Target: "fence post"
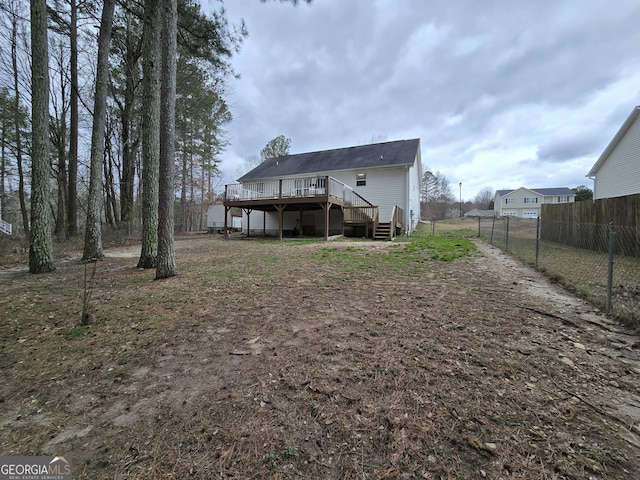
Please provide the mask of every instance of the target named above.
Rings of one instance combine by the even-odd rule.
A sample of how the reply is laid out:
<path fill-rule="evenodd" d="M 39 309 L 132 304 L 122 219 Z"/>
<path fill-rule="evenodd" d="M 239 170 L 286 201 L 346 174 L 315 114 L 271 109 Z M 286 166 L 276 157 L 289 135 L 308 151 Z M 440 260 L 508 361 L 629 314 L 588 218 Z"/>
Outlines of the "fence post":
<path fill-rule="evenodd" d="M 508 215 L 506 218 L 505 243 L 505 251 L 508 251 L 509 231 L 509 221 L 510 217 Z"/>
<path fill-rule="evenodd" d="M 493 244 L 493 238 L 495 226 L 496 217 L 494 216 L 493 218 L 491 231 L 490 240 L 490 244 Z"/>
<path fill-rule="evenodd" d="M 536 268 L 538 267 L 539 249 L 540 227 L 540 218 L 538 215 L 537 219 L 536 236 L 535 261 L 535 264 Z"/>
<path fill-rule="evenodd" d="M 481 218 L 482 217 L 478 216 L 478 238 L 481 238 Z"/>
<path fill-rule="evenodd" d="M 612 294 L 613 272 L 614 259 L 615 245 L 616 234 L 614 225 L 610 222 L 609 237 L 608 267 L 607 292 L 606 309 L 608 313 L 612 307 Z"/>

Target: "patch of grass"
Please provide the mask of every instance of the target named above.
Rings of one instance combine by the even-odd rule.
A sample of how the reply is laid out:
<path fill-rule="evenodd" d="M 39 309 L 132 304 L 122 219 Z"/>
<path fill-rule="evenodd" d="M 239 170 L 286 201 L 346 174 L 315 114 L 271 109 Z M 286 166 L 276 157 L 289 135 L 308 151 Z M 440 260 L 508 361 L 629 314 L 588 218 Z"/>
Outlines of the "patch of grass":
<path fill-rule="evenodd" d="M 506 425 L 507 423 L 507 421 L 503 418 L 496 414 L 491 414 L 490 419 L 497 424 L 502 425 Z"/>
<path fill-rule="evenodd" d="M 296 458 L 299 456 L 299 452 L 298 447 L 293 446 L 289 446 L 284 449 L 283 448 L 282 454 L 284 458 L 289 458 L 287 459 Z"/>
<path fill-rule="evenodd" d="M 299 457 L 299 448 L 295 446 L 287 446 L 280 451 L 280 455 L 282 459 L 290 460 Z M 274 448 L 267 453 L 263 455 L 263 461 L 268 464 L 273 468 L 276 468 L 278 465 L 279 455 Z"/>
<path fill-rule="evenodd" d="M 67 339 L 79 337 L 83 335 L 89 330 L 89 326 L 78 326 L 69 331 L 64 334 L 65 338 L 69 338 Z"/>
<path fill-rule="evenodd" d="M 313 258 L 322 263 L 330 263 L 334 269 L 344 272 L 352 272 L 375 268 L 375 260 L 369 252 L 363 248 L 357 248 L 352 245 L 347 247 L 324 247 L 320 249 L 320 252 L 315 254 Z"/>
<path fill-rule="evenodd" d="M 164 314 L 153 314 L 149 319 L 150 323 L 156 325 L 160 324 L 166 321 L 168 317 Z"/>
<path fill-rule="evenodd" d="M 467 230 L 462 230 L 444 233 L 430 236 L 424 228 L 419 228 L 413 236 L 400 240 L 397 245 L 397 248 L 391 249 L 383 259 L 388 263 L 393 263 L 397 267 L 409 267 L 423 264 L 429 260 L 444 261 L 450 261 L 470 255 L 475 250 L 475 246 L 472 241 L 464 237 L 469 236 Z"/>
<path fill-rule="evenodd" d="M 263 455 L 263 460 L 267 463 L 273 468 L 278 467 L 276 451 L 272 450 L 266 454 Z"/>

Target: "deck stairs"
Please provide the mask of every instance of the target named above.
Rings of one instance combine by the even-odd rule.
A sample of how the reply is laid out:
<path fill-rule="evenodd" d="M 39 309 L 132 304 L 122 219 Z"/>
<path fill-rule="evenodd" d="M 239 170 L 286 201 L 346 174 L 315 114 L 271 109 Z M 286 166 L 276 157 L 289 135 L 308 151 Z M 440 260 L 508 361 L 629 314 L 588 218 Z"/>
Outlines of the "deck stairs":
<path fill-rule="evenodd" d="M 374 233 L 374 240 L 391 240 L 391 223 L 378 223 L 377 227 Z"/>
<path fill-rule="evenodd" d="M 11 235 L 12 233 L 12 224 L 11 224 L 0 219 L 0 233 L 6 234 L 7 235 Z"/>

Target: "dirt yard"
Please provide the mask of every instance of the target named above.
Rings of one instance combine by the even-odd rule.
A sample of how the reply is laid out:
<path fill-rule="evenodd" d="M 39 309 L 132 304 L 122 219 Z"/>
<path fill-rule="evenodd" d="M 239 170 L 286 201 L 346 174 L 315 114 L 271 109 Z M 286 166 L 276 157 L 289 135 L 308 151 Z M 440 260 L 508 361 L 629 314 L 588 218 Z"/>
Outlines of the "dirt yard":
<path fill-rule="evenodd" d="M 107 250 L 107 259 L 97 263 L 90 304 L 94 321 L 88 328 L 79 325 L 85 281 L 93 273 L 76 258 L 59 259 L 56 272 L 32 277 L 24 267 L 0 269 L 0 370 L 0 455 L 64 455 L 72 458 L 76 479 L 405 479 L 640 479 L 640 339 L 499 251 L 478 241 L 467 256 L 446 262 L 427 243 L 338 241 L 332 242 L 229 240 L 202 235 L 176 240 L 179 277 L 154 282 L 154 272 L 135 269 L 139 246 Z"/>

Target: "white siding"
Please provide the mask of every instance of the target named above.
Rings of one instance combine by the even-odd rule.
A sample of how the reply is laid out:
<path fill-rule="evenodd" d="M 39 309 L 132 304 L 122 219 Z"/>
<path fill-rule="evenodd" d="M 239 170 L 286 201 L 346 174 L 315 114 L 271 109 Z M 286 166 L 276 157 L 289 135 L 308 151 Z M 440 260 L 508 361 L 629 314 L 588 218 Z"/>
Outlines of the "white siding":
<path fill-rule="evenodd" d="M 403 166 L 398 167 L 387 167 L 371 169 L 322 172 L 316 172 L 312 174 L 321 176 L 328 175 L 344 183 L 372 204 L 379 206 L 380 222 L 389 222 L 394 206 L 397 205 L 404 209 L 408 216 L 411 207 L 407 203 L 407 188 L 410 183 L 406 178 L 410 170 Z M 356 176 L 359 172 L 366 174 L 366 186 L 356 186 Z M 417 193 L 419 206 L 419 190 Z M 415 164 L 412 168 L 417 171 Z M 252 216 L 252 230 L 253 228 L 253 214 Z"/>
<path fill-rule="evenodd" d="M 334 172 L 331 176 L 351 187 L 361 196 L 374 205 L 379 206 L 379 217 L 381 222 L 389 222 L 393 211 L 393 206 L 398 205 L 407 211 L 406 198 L 406 194 L 407 182 L 406 178 L 407 170 L 405 167 L 395 167 L 356 171 Z M 366 186 L 356 186 L 356 173 L 366 173 Z"/>
<path fill-rule="evenodd" d="M 406 214 L 407 217 L 406 224 L 410 226 L 408 230 L 413 231 L 417 225 L 420 219 L 421 206 L 420 203 L 420 192 L 422 172 L 421 171 L 421 161 L 420 152 L 418 152 L 414 165 L 410 167 L 409 176 L 409 183 L 410 187 L 409 192 L 409 205 Z"/>
<path fill-rule="evenodd" d="M 412 166 L 384 167 L 359 170 L 351 170 L 320 172 L 313 172 L 313 175 L 323 176 L 328 175 L 351 187 L 356 192 L 372 204 L 379 207 L 379 222 L 390 222 L 394 206 L 400 206 L 405 212 L 404 224 L 411 229 L 411 213 L 413 209 L 413 228 L 418 223 L 420 211 L 420 171 L 419 167 L 420 157 L 419 152 Z M 263 223 L 263 212 L 254 211 L 251 215 L 250 227 L 253 235 L 258 229 L 262 233 Z M 266 228 L 268 233 L 277 232 L 278 224 L 276 214 L 267 214 Z M 292 229 L 296 224 L 294 217 L 285 212 L 283 229 Z M 359 172 L 366 174 L 366 186 L 356 186 L 356 176 Z M 332 210 L 331 229 L 336 229 L 339 222 L 335 213 Z M 246 229 L 246 214 L 243 214 L 243 229 Z M 323 221 L 319 225 L 320 232 L 325 227 Z"/>
<path fill-rule="evenodd" d="M 624 196 L 640 193 L 640 121 L 636 120 L 632 125 L 597 172 L 594 183 L 594 199 Z"/>

